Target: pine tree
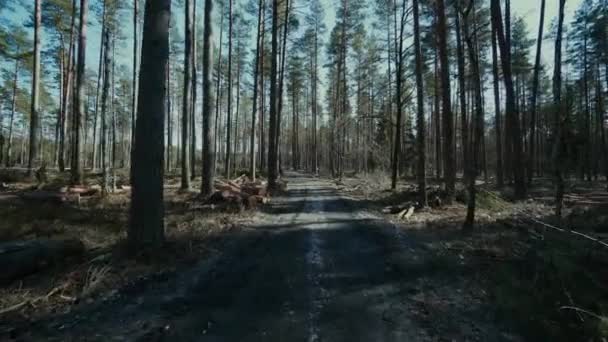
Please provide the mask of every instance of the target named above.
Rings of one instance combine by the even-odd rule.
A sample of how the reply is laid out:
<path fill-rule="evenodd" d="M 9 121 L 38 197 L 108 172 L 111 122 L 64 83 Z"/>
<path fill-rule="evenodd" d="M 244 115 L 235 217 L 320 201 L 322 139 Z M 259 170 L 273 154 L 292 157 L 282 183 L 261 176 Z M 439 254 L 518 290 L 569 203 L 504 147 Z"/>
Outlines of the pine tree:
<path fill-rule="evenodd" d="M 166 72 L 169 50 L 168 40 L 171 11 L 171 0 L 147 0 L 144 15 L 143 41 L 141 55 L 141 67 L 139 75 L 139 98 L 147 101 L 138 101 L 137 120 L 134 153 L 132 166 L 132 186 L 130 220 L 128 235 L 128 241 L 134 253 L 148 247 L 159 247 L 164 241 L 163 168 L 164 141 L 163 136 L 164 132 Z"/>

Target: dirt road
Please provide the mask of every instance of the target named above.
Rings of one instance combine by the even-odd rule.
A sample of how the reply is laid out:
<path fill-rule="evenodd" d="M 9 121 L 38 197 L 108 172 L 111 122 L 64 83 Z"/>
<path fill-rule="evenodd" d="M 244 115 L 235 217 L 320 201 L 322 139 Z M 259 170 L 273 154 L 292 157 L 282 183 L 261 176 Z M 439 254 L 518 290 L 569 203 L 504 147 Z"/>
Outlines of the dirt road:
<path fill-rule="evenodd" d="M 358 208 L 354 201 L 340 195 L 329 181 L 303 176 L 289 178 L 289 191 L 286 196 L 274 199 L 272 206 L 256 217 L 256 223 L 225 245 L 217 257 L 169 275 L 162 275 L 120 291 L 113 299 L 86 305 L 67 316 L 60 316 L 36 323 L 14 334 L 17 339 L 72 340 L 211 341 L 520 341 L 497 321 L 483 298 L 483 290 L 476 286 L 474 275 L 457 269 L 447 269 L 405 230 Z"/>

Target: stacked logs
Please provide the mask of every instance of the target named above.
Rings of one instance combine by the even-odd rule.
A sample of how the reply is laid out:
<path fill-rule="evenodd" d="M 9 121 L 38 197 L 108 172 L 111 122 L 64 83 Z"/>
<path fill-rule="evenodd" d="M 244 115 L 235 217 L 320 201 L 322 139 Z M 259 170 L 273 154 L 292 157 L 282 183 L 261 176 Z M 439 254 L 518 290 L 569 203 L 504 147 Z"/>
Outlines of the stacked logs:
<path fill-rule="evenodd" d="M 214 186 L 216 190 L 207 200 L 207 203 L 221 205 L 234 205 L 240 208 L 254 209 L 260 204 L 264 204 L 269 203 L 270 199 L 267 190 L 267 182 L 260 180 L 252 181 L 245 175 L 241 175 L 241 176 L 232 180 L 223 181 L 215 179 Z"/>

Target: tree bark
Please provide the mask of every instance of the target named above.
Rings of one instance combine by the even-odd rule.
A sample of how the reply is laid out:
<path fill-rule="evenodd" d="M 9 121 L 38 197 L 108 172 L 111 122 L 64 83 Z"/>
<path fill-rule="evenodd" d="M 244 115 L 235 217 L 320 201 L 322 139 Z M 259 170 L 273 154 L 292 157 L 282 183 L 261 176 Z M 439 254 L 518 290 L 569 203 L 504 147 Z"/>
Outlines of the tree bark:
<path fill-rule="evenodd" d="M 192 10 L 192 44 L 191 80 L 192 84 L 191 93 L 191 104 L 190 108 L 191 116 L 191 123 L 190 127 L 191 133 L 190 156 L 191 159 L 190 164 L 191 171 L 190 172 L 190 179 L 194 180 L 196 176 L 196 106 L 198 89 L 197 88 L 198 81 L 197 80 L 197 34 L 196 15 L 197 0 L 191 0 L 193 9 Z"/>
<path fill-rule="evenodd" d="M 405 23 L 406 10 L 405 6 L 406 2 L 404 0 L 401 15 L 399 34 L 395 38 L 398 42 L 396 49 L 396 97 L 397 117 L 392 162 L 391 189 L 395 191 L 397 184 L 398 173 L 399 167 L 399 163 L 401 151 L 402 126 L 403 108 L 402 88 L 403 74 L 403 38 Z M 342 95 L 346 98 L 346 93 Z"/>
<path fill-rule="evenodd" d="M 414 38 L 416 73 L 417 103 L 416 130 L 417 129 L 416 143 L 417 149 L 417 171 L 416 173 L 418 185 L 418 205 L 422 207 L 427 207 L 426 176 L 426 152 L 425 135 L 424 98 L 423 67 L 423 62 L 421 50 L 419 16 L 419 7 L 418 0 L 413 0 Z"/>
<path fill-rule="evenodd" d="M 468 161 L 469 152 L 468 133 L 469 130 L 467 116 L 466 87 L 465 60 L 465 55 L 462 36 L 461 38 L 462 25 L 463 27 L 467 23 L 460 23 L 460 14 L 461 10 L 459 1 L 454 1 L 455 15 L 455 23 L 457 50 L 458 77 L 459 85 L 459 95 L 461 122 L 461 142 L 463 169 L 466 169 Z M 471 0 L 470 4 L 472 4 L 474 0 Z"/>
<path fill-rule="evenodd" d="M 139 97 L 147 100 L 138 102 L 137 120 L 134 153 L 132 160 L 133 173 L 130 218 L 130 224 L 128 234 L 128 240 L 133 252 L 137 252 L 146 247 L 159 247 L 164 241 L 163 169 L 164 139 L 164 120 L 166 85 L 166 73 L 169 51 L 168 41 L 171 10 L 171 0 L 147 0 L 144 17 L 144 28 L 139 79 Z"/>
<path fill-rule="evenodd" d="M 228 94 L 227 103 L 226 148 L 224 172 L 224 177 L 229 178 L 231 174 L 231 168 L 230 170 L 231 162 L 231 138 L 232 128 L 231 124 L 232 116 L 232 97 L 233 93 L 232 80 L 232 56 L 233 22 L 233 0 L 229 0 L 229 16 L 228 47 Z"/>
<path fill-rule="evenodd" d="M 111 60 L 110 53 L 111 45 L 109 40 L 110 36 L 109 30 L 106 28 L 103 34 L 105 46 L 104 71 L 104 79 L 101 102 L 101 135 L 100 133 L 101 153 L 102 183 L 101 188 L 102 196 L 105 196 L 109 191 L 109 181 L 108 158 L 107 139 L 108 135 L 107 124 L 107 112 L 110 81 L 110 66 Z"/>
<path fill-rule="evenodd" d="M 522 157 L 522 144 L 520 128 L 519 117 L 516 111 L 516 107 L 514 90 L 511 67 L 511 60 L 509 30 L 507 30 L 506 39 L 503 27 L 501 10 L 498 0 L 492 0 L 492 20 L 495 26 L 497 34 L 505 85 L 506 95 L 506 113 L 508 125 L 508 146 L 507 150 L 512 152 L 509 159 L 512 160 L 515 194 L 517 198 L 521 198 L 525 197 L 526 191 L 526 184 L 524 174 L 524 167 Z"/>
<path fill-rule="evenodd" d="M 31 176 L 33 167 L 39 162 L 39 156 L 38 143 L 40 127 L 39 106 L 40 76 L 40 44 L 41 22 L 41 0 L 35 0 L 34 27 L 34 50 L 32 84 L 30 120 L 29 152 L 28 161 L 28 175 Z"/>
<path fill-rule="evenodd" d="M 484 118 L 482 96 L 481 74 L 478 54 L 477 49 L 472 37 L 470 36 L 467 21 L 467 17 L 471 10 L 475 16 L 475 11 L 474 2 L 472 1 L 464 14 L 463 23 L 463 28 L 472 71 L 472 76 L 475 95 L 475 114 L 472 120 L 473 126 L 473 131 L 472 142 L 470 151 L 472 160 L 467 163 L 465 167 L 466 176 L 468 184 L 468 194 L 467 213 L 463 227 L 464 230 L 471 230 L 474 224 L 476 201 L 476 188 L 475 184 L 478 171 L 478 162 L 479 156 L 483 143 L 483 122 Z M 477 39 L 476 30 L 474 30 L 474 34 L 475 42 Z"/>
<path fill-rule="evenodd" d="M 562 38 L 564 15 L 565 0 L 560 0 L 559 15 L 558 20 L 557 33 L 555 45 L 555 53 L 553 83 L 553 91 L 555 114 L 554 134 L 555 138 L 553 149 L 553 156 L 556 192 L 555 193 L 555 215 L 561 220 L 562 213 L 564 190 L 564 183 L 562 171 L 562 165 L 564 161 L 565 148 L 564 143 L 565 115 L 561 99 L 561 88 Z"/>
<path fill-rule="evenodd" d="M 445 13 L 445 9 L 444 0 L 437 0 L 438 24 L 438 45 L 441 73 L 442 108 L 443 142 L 444 175 L 446 195 L 446 203 L 451 203 L 454 197 L 455 187 L 454 148 L 453 150 L 453 129 L 454 123 L 451 108 L 450 81 L 450 74 L 448 57 L 447 38 L 447 21 Z"/>
<path fill-rule="evenodd" d="M 13 137 L 14 121 L 16 109 L 16 101 L 18 86 L 19 59 L 17 57 L 15 60 L 15 67 L 13 81 L 13 89 L 11 109 L 11 113 L 9 121 L 9 130 L 7 142 L 7 151 L 6 155 L 5 166 L 8 167 L 12 166 L 12 149 Z"/>
<path fill-rule="evenodd" d="M 217 71 L 215 107 L 214 131 L 213 138 L 214 136 L 213 159 L 213 168 L 215 173 L 216 168 L 218 152 L 217 145 L 218 147 L 218 136 L 219 118 L 221 103 L 221 88 L 222 66 L 222 48 L 223 30 L 224 10 L 223 4 L 220 13 L 220 22 L 219 29 L 220 27 L 219 47 L 217 67 Z"/>
<path fill-rule="evenodd" d="M 74 102 L 73 125 L 73 146 L 71 172 L 71 183 L 74 185 L 79 185 L 83 183 L 83 172 L 82 157 L 83 147 L 81 139 L 82 131 L 82 119 L 84 115 L 85 109 L 84 95 L 86 87 L 85 71 L 86 59 L 87 28 L 88 12 L 88 0 L 81 0 L 80 7 L 79 34 L 78 55 L 78 59 L 76 79 L 76 90 Z"/>
<path fill-rule="evenodd" d="M 213 32 L 212 18 L 213 8 L 213 0 L 205 0 L 204 21 L 203 44 L 202 50 L 203 82 L 202 105 L 202 142 L 203 146 L 202 157 L 202 173 L 201 194 L 204 196 L 210 196 L 213 190 L 213 157 L 211 137 L 211 123 L 213 106 L 212 87 L 212 69 L 213 61 L 212 48 L 211 44 Z"/>
<path fill-rule="evenodd" d="M 278 168 L 277 161 L 276 137 L 277 127 L 277 75 L 278 63 L 277 65 L 278 45 L 278 21 L 279 17 L 278 0 L 272 0 L 272 27 L 271 32 L 272 36 L 271 49 L 270 101 L 269 126 L 269 135 L 268 166 L 268 187 L 271 192 L 277 189 L 277 172 Z"/>
<path fill-rule="evenodd" d="M 502 137 L 500 101 L 499 77 L 498 68 L 498 56 L 496 43 L 497 37 L 495 21 L 491 21 L 491 29 L 492 61 L 493 86 L 495 111 L 496 157 L 497 155 L 496 164 L 496 181 L 498 189 L 504 187 L 503 166 L 503 156 Z"/>
<path fill-rule="evenodd" d="M 189 126 L 191 113 L 190 108 L 191 104 L 190 99 L 192 85 L 191 80 L 192 52 L 192 30 L 193 24 L 191 0 L 186 0 L 185 5 L 185 44 L 184 67 L 184 83 L 183 92 L 182 115 L 182 134 L 181 167 L 181 190 L 190 189 L 190 182 L 189 149 L 190 147 L 188 142 L 190 133 Z"/>
<path fill-rule="evenodd" d="M 136 122 L 136 118 L 138 86 L 137 80 L 138 78 L 138 53 L 139 49 L 138 44 L 139 44 L 138 35 L 139 28 L 138 27 L 138 2 L 141 0 L 133 0 L 133 59 L 132 82 L 132 95 L 131 128 L 131 154 L 133 153 L 135 132 Z"/>
<path fill-rule="evenodd" d="M 263 16 L 265 5 L 265 0 L 259 0 L 258 5 L 258 23 L 256 43 L 256 51 L 253 83 L 252 112 L 250 142 L 249 170 L 251 179 L 255 182 L 256 176 L 256 155 L 255 146 L 256 124 L 256 114 L 258 110 L 258 91 L 259 87 L 258 80 L 258 75 L 260 71 L 260 56 L 263 52 L 263 48 L 261 45 L 261 39 L 263 27 Z"/>
<path fill-rule="evenodd" d="M 531 184 L 535 169 L 536 144 L 535 146 L 536 129 L 537 103 L 541 58 L 544 24 L 544 19 L 546 0 L 541 0 L 540 16 L 540 20 L 538 33 L 536 55 L 534 69 L 531 101 L 530 134 L 530 140 L 528 160 L 528 183 Z"/>

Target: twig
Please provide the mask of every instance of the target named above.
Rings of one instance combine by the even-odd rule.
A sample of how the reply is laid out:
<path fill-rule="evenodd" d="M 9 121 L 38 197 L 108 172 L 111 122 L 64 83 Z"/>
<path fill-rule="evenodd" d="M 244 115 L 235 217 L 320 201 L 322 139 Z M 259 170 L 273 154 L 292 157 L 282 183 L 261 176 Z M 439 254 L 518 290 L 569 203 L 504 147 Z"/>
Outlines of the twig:
<path fill-rule="evenodd" d="M 522 211 L 515 209 L 514 211 L 526 217 L 532 221 L 544 227 L 561 232 L 566 233 L 570 233 L 579 236 L 583 238 L 594 242 L 608 249 L 608 243 L 602 241 L 589 235 L 570 229 L 565 229 L 554 226 L 539 220 L 529 215 Z M 495 198 L 500 200 L 501 198 L 494 194 L 488 191 L 482 190 L 490 195 L 495 197 Z"/>
<path fill-rule="evenodd" d="M 0 311 L 0 316 L 11 312 L 14 311 L 18 310 L 27 305 L 30 303 L 30 300 L 25 300 L 25 301 L 6 308 L 1 310 Z"/>
<path fill-rule="evenodd" d="M 605 318 L 594 313 L 577 307 L 571 306 L 563 306 L 558 309 L 563 310 L 571 310 L 582 313 L 586 314 L 599 320 L 604 320 Z"/>

